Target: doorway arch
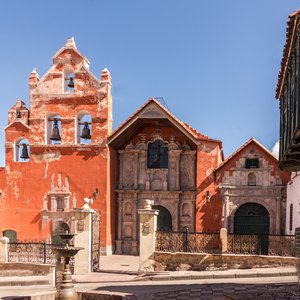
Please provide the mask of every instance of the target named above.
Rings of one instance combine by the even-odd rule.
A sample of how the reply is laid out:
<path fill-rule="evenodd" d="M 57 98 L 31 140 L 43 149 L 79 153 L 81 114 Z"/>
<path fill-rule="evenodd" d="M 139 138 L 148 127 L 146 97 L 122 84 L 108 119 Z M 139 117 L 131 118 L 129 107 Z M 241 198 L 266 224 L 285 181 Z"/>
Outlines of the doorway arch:
<path fill-rule="evenodd" d="M 153 206 L 153 209 L 155 209 L 159 211 L 159 214 L 157 220 L 157 230 L 160 231 L 172 231 L 172 218 L 171 214 L 168 209 L 162 206 L 158 205 L 157 206 Z"/>
<path fill-rule="evenodd" d="M 258 254 L 268 254 L 268 237 L 270 225 L 270 216 L 268 211 L 263 205 L 255 203 L 247 203 L 240 206 L 236 211 L 234 215 L 234 234 L 254 234 L 259 236 L 259 249 L 257 249 Z"/>

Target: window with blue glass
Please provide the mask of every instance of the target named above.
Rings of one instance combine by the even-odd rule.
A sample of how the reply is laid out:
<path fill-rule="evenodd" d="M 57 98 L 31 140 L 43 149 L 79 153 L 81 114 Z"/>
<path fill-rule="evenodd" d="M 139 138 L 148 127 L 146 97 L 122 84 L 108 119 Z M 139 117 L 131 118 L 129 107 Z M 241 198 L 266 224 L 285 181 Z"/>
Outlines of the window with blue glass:
<path fill-rule="evenodd" d="M 148 168 L 168 168 L 168 147 L 167 143 L 163 143 L 162 141 L 158 140 L 154 142 L 149 144 L 148 147 Z"/>

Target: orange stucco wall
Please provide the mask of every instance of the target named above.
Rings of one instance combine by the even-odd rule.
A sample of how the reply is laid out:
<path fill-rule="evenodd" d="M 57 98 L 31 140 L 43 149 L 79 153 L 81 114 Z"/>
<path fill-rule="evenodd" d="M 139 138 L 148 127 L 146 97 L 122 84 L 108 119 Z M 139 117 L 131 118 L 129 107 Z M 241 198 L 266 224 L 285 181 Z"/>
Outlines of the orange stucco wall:
<path fill-rule="evenodd" d="M 216 142 L 208 141 L 202 141 L 198 147 L 197 152 L 197 181 L 196 200 L 196 218 L 195 222 L 196 226 L 196 231 L 201 232 L 218 232 L 221 227 L 221 221 L 222 203 L 218 200 L 216 183 L 214 179 L 214 169 L 220 164 L 221 158 L 221 144 Z M 210 194 L 210 200 L 207 202 L 206 195 L 208 191 Z"/>
<path fill-rule="evenodd" d="M 114 209 L 111 203 L 113 196 L 108 188 L 110 181 L 109 153 L 105 142 L 107 137 L 111 133 L 112 119 L 112 98 L 110 92 L 111 84 L 108 70 L 103 70 L 99 80 L 88 71 L 86 58 L 78 54 L 74 45 L 66 45 L 61 52 L 54 57 L 52 67 L 40 81 L 36 72 L 30 74 L 30 107 L 28 111 L 21 99 L 10 109 L 8 116 L 8 125 L 6 129 L 6 167 L 0 170 L 0 233 L 8 229 L 16 231 L 18 240 L 45 240 L 50 238 L 53 229 L 52 224 L 56 220 L 51 217 L 44 221 L 41 212 L 45 205 L 45 198 L 48 204 L 46 209 L 51 210 L 51 195 L 56 192 L 60 176 L 63 190 L 69 185 L 69 202 L 70 210 L 73 210 L 73 202 L 77 208 L 82 206 L 84 197 L 93 198 L 92 208 L 101 212 L 101 243 L 103 247 L 112 245 L 111 226 L 114 222 L 114 215 L 110 212 Z M 82 145 L 75 141 L 75 131 L 78 114 L 81 110 L 91 115 L 91 144 Z M 49 113 L 59 114 L 61 121 L 61 144 L 57 145 L 48 144 L 45 137 Z M 30 160 L 26 162 L 15 161 L 15 143 L 24 138 L 28 140 L 30 148 Z M 75 89 L 73 93 L 64 93 L 62 89 L 64 68 L 72 68 L 75 75 Z M 21 111 L 21 118 L 17 118 L 17 110 Z"/>

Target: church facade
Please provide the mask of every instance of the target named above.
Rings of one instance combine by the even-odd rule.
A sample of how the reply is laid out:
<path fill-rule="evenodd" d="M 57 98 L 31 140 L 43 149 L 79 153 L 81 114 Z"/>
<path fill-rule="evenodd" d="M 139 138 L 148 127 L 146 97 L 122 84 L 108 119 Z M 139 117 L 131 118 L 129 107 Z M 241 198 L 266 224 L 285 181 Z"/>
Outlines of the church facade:
<path fill-rule="evenodd" d="M 285 175 L 278 168 L 278 162 L 266 149 L 255 140 L 251 140 L 238 151 L 224 161 L 221 141 L 206 136 L 180 120 L 156 99 L 150 99 L 113 132 L 112 129 L 112 112 L 111 77 L 107 68 L 102 71 L 99 79 L 89 71 L 89 60 L 79 52 L 73 39 L 68 39 L 67 43 L 53 56 L 53 65 L 41 79 L 35 70 L 30 74 L 29 83 L 30 94 L 29 109 L 21 99 L 8 111 L 8 125 L 5 129 L 6 137 L 6 167 L 0 169 L 0 232 L 12 240 L 42 240 L 53 241 L 58 230 L 67 230 L 75 233 L 80 229 L 75 227 L 74 212 L 88 199 L 90 207 L 101 214 L 100 236 L 102 253 L 138 254 L 139 244 L 138 209 L 143 207 L 144 200 L 150 199 L 154 208 L 159 211 L 158 230 L 210 232 L 218 232 L 222 226 L 235 233 L 236 217 L 247 203 L 261 205 L 254 213 L 268 218 L 266 230 L 270 233 L 282 233 L 282 224 L 285 213 Z M 250 169 L 244 166 L 248 158 L 259 163 Z M 253 219 L 253 210 L 246 209 L 246 213 Z"/>

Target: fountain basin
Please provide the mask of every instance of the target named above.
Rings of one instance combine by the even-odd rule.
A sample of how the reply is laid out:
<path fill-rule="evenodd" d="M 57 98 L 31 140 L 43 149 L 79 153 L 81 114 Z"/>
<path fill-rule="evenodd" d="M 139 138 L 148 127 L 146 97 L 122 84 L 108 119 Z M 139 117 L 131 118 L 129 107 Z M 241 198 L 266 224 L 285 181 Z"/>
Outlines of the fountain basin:
<path fill-rule="evenodd" d="M 57 252 L 59 254 L 65 258 L 69 258 L 76 255 L 80 250 L 85 249 L 81 247 L 77 247 L 67 246 L 69 247 L 63 246 L 59 246 L 57 247 L 53 247 L 53 250 Z"/>

